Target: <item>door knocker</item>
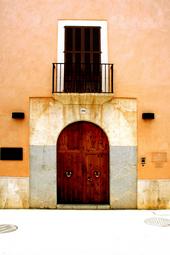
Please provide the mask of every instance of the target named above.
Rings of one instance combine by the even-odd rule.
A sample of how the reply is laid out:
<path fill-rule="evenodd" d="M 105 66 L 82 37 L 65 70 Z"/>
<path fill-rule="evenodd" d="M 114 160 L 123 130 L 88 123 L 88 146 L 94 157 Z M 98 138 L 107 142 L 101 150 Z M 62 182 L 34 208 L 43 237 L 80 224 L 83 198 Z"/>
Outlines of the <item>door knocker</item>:
<path fill-rule="evenodd" d="M 99 172 L 101 171 L 96 171 L 98 170 L 94 171 L 94 174 L 96 178 L 99 178 L 101 173 Z"/>
<path fill-rule="evenodd" d="M 69 171 L 65 171 L 65 174 L 67 178 L 70 178 L 72 175 L 72 171 L 68 170 Z"/>

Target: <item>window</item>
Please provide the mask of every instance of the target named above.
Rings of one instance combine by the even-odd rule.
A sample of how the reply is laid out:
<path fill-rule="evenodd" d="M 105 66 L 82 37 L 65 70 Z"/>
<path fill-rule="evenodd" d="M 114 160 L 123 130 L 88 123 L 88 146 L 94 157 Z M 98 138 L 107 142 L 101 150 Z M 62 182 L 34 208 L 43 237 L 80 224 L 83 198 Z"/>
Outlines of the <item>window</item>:
<path fill-rule="evenodd" d="M 77 63 L 100 63 L 101 61 L 100 33 L 100 27 L 65 27 L 65 64 L 66 62 Z"/>
<path fill-rule="evenodd" d="M 64 76 L 64 92 L 101 92 L 101 60 L 100 31 L 100 27 L 65 27 L 65 40 L 64 61 L 65 65 Z"/>
<path fill-rule="evenodd" d="M 58 22 L 58 63 L 63 63 L 64 68 L 58 69 L 57 84 L 60 84 L 60 91 L 67 92 L 101 92 L 107 90 L 106 78 L 106 66 L 102 65 L 102 63 L 108 63 L 107 48 L 107 21 L 91 21 L 69 20 L 63 21 Z"/>

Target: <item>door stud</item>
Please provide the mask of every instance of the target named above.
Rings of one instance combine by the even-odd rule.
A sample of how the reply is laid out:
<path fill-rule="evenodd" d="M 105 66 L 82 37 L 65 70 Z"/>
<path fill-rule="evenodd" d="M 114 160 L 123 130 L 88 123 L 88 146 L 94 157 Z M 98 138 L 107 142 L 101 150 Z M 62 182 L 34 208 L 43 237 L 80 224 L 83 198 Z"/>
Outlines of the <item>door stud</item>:
<path fill-rule="evenodd" d="M 92 177 L 88 177 L 88 181 L 91 182 L 93 181 Z"/>

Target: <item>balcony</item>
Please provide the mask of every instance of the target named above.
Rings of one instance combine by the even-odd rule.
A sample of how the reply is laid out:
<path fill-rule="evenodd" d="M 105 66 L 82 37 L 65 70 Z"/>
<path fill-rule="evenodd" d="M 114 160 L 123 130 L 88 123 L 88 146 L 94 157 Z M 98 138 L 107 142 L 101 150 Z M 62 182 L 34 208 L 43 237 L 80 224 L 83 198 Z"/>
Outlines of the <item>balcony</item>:
<path fill-rule="evenodd" d="M 85 63 L 53 63 L 52 66 L 52 93 L 113 93 L 113 64 Z"/>

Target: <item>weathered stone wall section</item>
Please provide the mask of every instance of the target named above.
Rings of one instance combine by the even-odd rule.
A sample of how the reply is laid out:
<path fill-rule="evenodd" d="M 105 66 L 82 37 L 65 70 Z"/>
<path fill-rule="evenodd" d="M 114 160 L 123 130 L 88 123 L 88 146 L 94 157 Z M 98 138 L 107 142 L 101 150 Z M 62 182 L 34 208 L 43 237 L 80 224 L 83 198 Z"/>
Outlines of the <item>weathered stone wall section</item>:
<path fill-rule="evenodd" d="M 110 148 L 110 208 L 137 208 L 136 194 L 136 148 L 137 144 L 136 139 L 136 99 L 115 99 L 110 95 L 66 94 L 55 95 L 55 100 L 52 98 L 30 98 L 30 170 L 31 174 L 30 179 L 30 206 L 34 208 L 55 208 L 57 204 L 56 171 L 56 143 L 61 131 L 69 124 L 78 121 L 89 121 L 98 125 L 103 129 L 108 137 Z"/>
<path fill-rule="evenodd" d="M 0 208 L 6 209 L 9 208 L 14 208 L 12 209 L 19 208 L 28 208 L 29 206 L 29 178 L 25 177 L 0 177 Z"/>
<path fill-rule="evenodd" d="M 138 208 L 141 209 L 170 209 L 170 181 L 166 179 L 161 179 L 163 180 L 138 180 Z"/>

